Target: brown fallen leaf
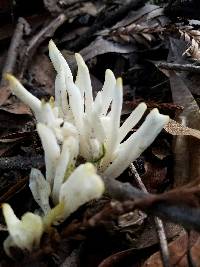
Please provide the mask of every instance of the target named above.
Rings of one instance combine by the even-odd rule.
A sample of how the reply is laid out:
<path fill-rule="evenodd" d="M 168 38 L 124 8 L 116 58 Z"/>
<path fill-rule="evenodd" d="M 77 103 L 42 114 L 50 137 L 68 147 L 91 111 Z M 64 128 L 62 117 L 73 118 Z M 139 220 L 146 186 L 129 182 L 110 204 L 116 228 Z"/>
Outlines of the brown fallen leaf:
<path fill-rule="evenodd" d="M 1 194 L 0 201 L 2 203 L 7 201 L 11 198 L 16 194 L 23 190 L 28 182 L 29 181 L 29 177 L 27 177 L 17 180 L 15 184 L 10 186 L 5 193 Z"/>
<path fill-rule="evenodd" d="M 196 267 L 199 267 L 200 265 L 200 239 L 199 237 L 193 246 L 192 246 L 191 250 L 191 254 L 193 262 L 196 263 Z"/>
<path fill-rule="evenodd" d="M 200 141 L 189 136 L 178 136 L 174 141 L 175 166 L 174 169 L 174 179 L 175 181 L 174 186 L 179 186 L 191 181 L 200 176 L 200 164 L 199 166 L 200 158 Z M 180 113 L 177 119 L 186 127 L 196 129 L 200 129 L 200 118 L 199 107 L 191 93 L 186 85 L 178 75 L 174 72 L 170 72 L 170 82 L 172 94 L 173 99 L 174 103 L 180 105 L 184 107 L 183 111 Z"/>
<path fill-rule="evenodd" d="M 99 267 L 118 267 L 116 266 L 120 267 L 125 266 L 128 260 L 133 259 L 135 257 L 136 259 L 136 256 L 139 252 L 139 250 L 135 249 L 132 248 L 127 250 L 118 252 L 108 257 L 101 262 L 98 266 Z M 134 267 L 138 267 L 141 266 L 140 262 L 138 259 L 133 262 L 135 263 L 130 266 Z"/>
<path fill-rule="evenodd" d="M 163 182 L 166 178 L 167 172 L 167 167 L 157 163 L 149 162 L 146 161 L 145 164 L 145 173 L 146 174 L 142 175 L 142 179 L 149 193 L 150 192 L 157 192 L 161 185 L 162 187 Z"/>
<path fill-rule="evenodd" d="M 39 54 L 37 55 L 36 55 L 31 65 L 29 70 L 29 74 L 34 80 L 38 85 L 42 86 L 42 90 L 43 90 L 48 94 L 51 96 L 54 95 L 54 90 L 55 76 L 55 72 L 52 64 L 49 58 L 44 54 Z"/>
<path fill-rule="evenodd" d="M 184 234 L 169 244 L 170 259 L 170 263 L 172 267 L 188 267 L 187 255 L 188 245 L 188 237 L 186 233 L 184 233 Z M 195 233 L 193 233 L 191 238 L 190 243 L 192 246 L 192 256 L 194 261 L 196 265 L 194 266 L 200 266 L 200 260 L 199 262 L 200 252 L 199 254 L 200 248 L 200 238 L 199 234 Z M 141 267 L 163 267 L 163 264 L 160 257 L 160 252 L 158 252 L 154 254 L 144 263 L 145 264 Z"/>
<path fill-rule="evenodd" d="M 20 101 L 21 100 L 15 99 L 17 98 L 13 96 L 5 103 L 4 104 L 0 109 L 1 110 L 3 110 L 13 114 L 20 115 L 27 115 L 32 116 L 32 112 L 31 112 L 30 108 Z"/>
<path fill-rule="evenodd" d="M 0 87 L 0 106 L 2 106 L 4 104 L 11 94 L 11 92 L 8 86 L 6 85 L 4 85 Z"/>
<path fill-rule="evenodd" d="M 116 43 L 112 41 L 107 40 L 101 37 L 98 37 L 97 39 L 93 41 L 90 45 L 80 51 L 80 53 L 83 57 L 85 61 L 86 61 L 95 57 L 103 54 L 110 53 L 127 54 L 131 52 L 136 51 L 136 47 L 135 47 L 132 45 L 123 45 Z"/>
<path fill-rule="evenodd" d="M 163 128 L 169 133 L 173 135 L 183 135 L 181 136 L 187 135 L 192 136 L 196 138 L 200 139 L 200 131 L 198 130 L 187 127 L 171 119 L 170 119 L 169 123 Z"/>
<path fill-rule="evenodd" d="M 0 134 L 1 136 L 3 131 L 4 132 L 3 135 L 7 135 L 7 132 L 12 131 L 14 130 L 12 129 L 20 129 L 20 132 L 27 122 L 29 123 L 31 118 L 29 114 L 17 114 L 10 112 L 9 112 L 5 110 L 0 108 Z"/>

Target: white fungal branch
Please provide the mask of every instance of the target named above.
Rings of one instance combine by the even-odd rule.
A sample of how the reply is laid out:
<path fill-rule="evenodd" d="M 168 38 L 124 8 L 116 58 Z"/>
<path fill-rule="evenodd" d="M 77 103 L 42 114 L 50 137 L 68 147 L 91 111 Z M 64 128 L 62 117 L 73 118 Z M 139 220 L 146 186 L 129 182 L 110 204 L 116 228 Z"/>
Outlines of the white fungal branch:
<path fill-rule="evenodd" d="M 86 203 L 91 200 L 99 198 L 103 194 L 104 190 L 104 184 L 101 178 L 96 174 L 96 170 L 94 166 L 90 163 L 86 163 L 81 165 L 74 170 L 74 171 L 69 177 L 62 185 L 60 191 L 59 198 L 59 202 L 67 203 L 65 204 L 67 205 L 64 204 L 65 209 L 64 214 L 65 218 L 75 211 L 82 205 Z"/>
<path fill-rule="evenodd" d="M 102 195 L 104 188 L 102 180 L 96 173 L 94 166 L 90 163 L 86 163 L 81 165 L 76 168 L 75 165 L 79 150 L 79 139 L 73 135 L 66 137 L 60 147 L 57 141 L 56 136 L 52 130 L 46 125 L 40 123 L 36 126 L 41 139 L 45 154 L 46 176 L 46 180 L 39 170 L 33 168 L 30 175 L 30 188 L 34 197 L 46 216 L 50 213 L 49 197 L 55 206 L 58 205 L 62 202 L 64 207 L 59 215 L 59 219 L 65 219 L 80 206 L 94 198 L 98 198 Z"/>
<path fill-rule="evenodd" d="M 127 135 L 131 130 L 140 120 L 146 110 L 146 104 L 141 102 L 120 127 L 120 120 L 123 98 L 122 82 L 121 78 L 116 79 L 111 70 L 106 70 L 105 77 L 105 81 L 102 89 L 94 99 L 93 95 L 89 71 L 83 59 L 80 54 L 75 54 L 78 69 L 75 82 L 74 83 L 72 73 L 65 59 L 52 41 L 49 41 L 49 55 L 57 73 L 55 85 L 55 101 L 54 106 L 49 103 L 42 104 L 39 100 L 30 94 L 13 76 L 7 75 L 7 78 L 10 82 L 11 88 L 16 95 L 23 101 L 30 106 L 36 116 L 37 121 L 47 125 L 56 135 L 56 139 L 62 143 L 68 130 L 74 132 L 74 136 L 79 139 L 79 155 L 87 161 L 95 163 L 99 174 L 105 177 L 109 175 L 110 178 L 116 178 L 116 175 L 120 175 L 128 166 L 133 161 L 150 145 L 168 121 L 170 117 L 159 114 L 159 112 L 151 111 L 149 115 L 140 129 L 125 141 Z M 115 169 L 116 161 L 120 171 L 110 171 Z M 61 129 L 60 124 L 67 124 Z M 47 179 L 51 179 L 47 171 Z"/>
<path fill-rule="evenodd" d="M 145 103 L 141 103 L 130 115 L 121 127 L 120 120 L 123 99 L 122 78 L 116 80 L 112 71 L 107 70 L 105 76 L 105 81 L 102 89 L 93 100 L 91 82 L 88 69 L 81 55 L 77 54 L 75 56 L 78 67 L 77 77 L 74 84 L 70 69 L 65 60 L 53 42 L 50 40 L 49 49 L 50 57 L 58 75 L 63 67 L 65 70 L 65 85 L 61 86 L 66 89 L 69 96 L 69 106 L 72 112 L 74 119 L 74 124 L 79 132 L 80 148 L 80 154 L 87 161 L 91 161 L 95 162 L 99 173 L 106 177 L 115 178 L 123 172 L 128 166 L 134 160 L 150 145 L 161 130 L 168 121 L 169 117 L 158 113 L 152 110 L 142 126 L 138 131 L 137 135 L 133 134 L 133 136 L 137 136 L 137 141 L 135 137 L 129 138 L 129 142 L 123 141 L 131 130 L 140 120 L 146 109 Z M 119 172 L 114 171 L 117 161 Z M 123 160 L 125 154 L 127 161 Z M 132 151 L 136 151 L 134 154 Z"/>
<path fill-rule="evenodd" d="M 35 214 L 28 212 L 24 214 L 20 220 L 17 218 L 9 204 L 4 204 L 2 205 L 3 213 L 6 222 L 9 234 L 8 238 L 4 241 L 4 248 L 8 256 L 9 255 L 10 257 L 10 248 L 16 246 L 22 249 L 26 249 L 30 251 L 34 248 L 38 248 L 43 231 L 43 225 L 41 217 Z"/>

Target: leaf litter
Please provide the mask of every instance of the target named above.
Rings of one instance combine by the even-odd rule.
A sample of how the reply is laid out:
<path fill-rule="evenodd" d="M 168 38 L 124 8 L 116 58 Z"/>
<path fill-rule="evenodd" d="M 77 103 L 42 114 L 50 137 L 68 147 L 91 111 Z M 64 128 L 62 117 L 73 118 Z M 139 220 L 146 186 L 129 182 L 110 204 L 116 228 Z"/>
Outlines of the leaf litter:
<path fill-rule="evenodd" d="M 8 5 L 2 0 L 2 11 L 0 31 L 1 56 L 0 61 L 4 65 L 0 89 L 0 194 L 1 203 L 8 201 L 13 204 L 19 216 L 28 209 L 33 211 L 37 208 L 28 189 L 28 176 L 32 166 L 44 170 L 44 160 L 40 142 L 35 130 L 35 122 L 29 109 L 12 95 L 7 85 L 3 81 L 3 74 L 6 70 L 18 77 L 30 92 L 40 98 L 49 99 L 53 92 L 55 74 L 47 56 L 47 44 L 50 38 L 54 39 L 63 53 L 67 58 L 74 73 L 76 68 L 71 56 L 75 52 L 79 51 L 86 61 L 92 74 L 92 82 L 98 89 L 103 81 L 103 70 L 107 68 L 113 69 L 116 75 L 122 76 L 124 81 L 124 100 L 122 122 L 139 102 L 145 101 L 149 109 L 156 107 L 172 119 L 152 145 L 134 164 L 148 191 L 145 193 L 138 189 L 136 179 L 127 169 L 119 179 L 108 185 L 108 194 L 98 201 L 93 201 L 82 207 L 59 227 L 54 227 L 51 235 L 44 235 L 39 249 L 30 253 L 13 249 L 13 259 L 8 259 L 1 248 L 1 266 L 97 266 L 101 267 L 112 266 L 181 266 L 199 266 L 200 259 L 199 246 L 200 217 L 199 162 L 200 153 L 199 110 L 199 84 L 198 71 L 200 36 L 199 23 L 188 26 L 192 15 L 187 13 L 184 8 L 193 1 L 179 1 L 185 18 L 182 18 L 176 8 L 172 11 L 170 4 L 165 5 L 153 5 L 144 0 L 126 1 L 72 1 L 43 0 L 32 1 L 28 4 L 24 1 L 16 1 L 16 5 Z M 157 234 L 152 217 L 159 216 L 163 221 L 169 249 L 168 263 L 163 255 L 162 239 L 157 238 Z M 1 247 L 6 235 L 1 231 Z M 157 68 L 157 62 L 163 63 L 161 67 Z M 194 20 L 196 15 L 194 10 Z"/>

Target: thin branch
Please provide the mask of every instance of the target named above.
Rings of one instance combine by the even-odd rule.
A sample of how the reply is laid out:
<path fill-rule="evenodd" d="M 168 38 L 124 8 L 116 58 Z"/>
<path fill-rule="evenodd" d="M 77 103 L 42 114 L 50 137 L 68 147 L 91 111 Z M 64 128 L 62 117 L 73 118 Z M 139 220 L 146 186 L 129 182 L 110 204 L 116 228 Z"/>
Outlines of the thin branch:
<path fill-rule="evenodd" d="M 155 199 L 155 195 L 147 193 L 145 193 L 137 188 L 128 183 L 123 183 L 114 179 L 109 179 L 107 176 L 104 180 L 108 194 L 113 198 L 121 202 L 122 209 L 124 209 L 124 205 L 126 205 L 126 202 L 130 204 L 130 200 L 133 203 L 131 208 L 139 208 L 148 214 L 150 214 L 175 223 L 183 226 L 184 228 L 194 230 L 200 232 L 200 208 L 189 207 L 185 204 L 181 205 L 177 204 L 173 204 L 166 201 L 162 201 L 154 202 L 151 200 Z M 118 204 L 119 209 L 120 208 L 120 204 Z"/>
<path fill-rule="evenodd" d="M 21 44 L 24 32 L 24 31 L 29 32 L 29 25 L 26 20 L 20 17 L 18 20 L 13 36 L 11 41 L 6 60 L 2 73 L 2 76 L 1 85 L 3 85 L 5 84 L 5 80 L 3 79 L 3 75 L 6 73 L 13 73 L 16 64 L 16 60 L 19 53 L 20 44 Z"/>
<path fill-rule="evenodd" d="M 161 251 L 161 255 L 164 267 L 170 267 L 169 252 L 167 240 L 163 223 L 161 219 L 157 217 L 154 217 L 155 224 L 157 232 L 158 237 L 159 239 Z"/>
<path fill-rule="evenodd" d="M 161 255 L 164 267 L 170 267 L 169 254 L 168 245 L 163 223 L 162 220 L 157 217 L 154 217 L 154 220 L 158 237 L 159 239 L 161 251 Z M 148 193 L 148 192 L 145 186 L 134 165 L 132 163 L 130 166 L 131 173 L 133 174 L 138 185 L 143 192 Z"/>
<path fill-rule="evenodd" d="M 184 64 L 170 63 L 159 63 L 155 65 L 158 66 L 156 67 L 163 69 L 177 71 L 186 71 L 196 73 L 200 73 L 200 66 L 198 66 L 191 64 L 186 64 L 182 65 Z"/>
<path fill-rule="evenodd" d="M 33 56 L 36 50 L 43 41 L 47 38 L 48 38 L 52 37 L 57 29 L 58 28 L 65 22 L 67 18 L 65 14 L 60 14 L 59 16 L 54 19 L 45 27 L 35 35 L 32 38 L 29 42 L 22 56 L 23 60 L 22 59 L 22 64 L 19 75 L 20 80 L 22 78 L 25 71 L 27 69 L 28 63 Z"/>

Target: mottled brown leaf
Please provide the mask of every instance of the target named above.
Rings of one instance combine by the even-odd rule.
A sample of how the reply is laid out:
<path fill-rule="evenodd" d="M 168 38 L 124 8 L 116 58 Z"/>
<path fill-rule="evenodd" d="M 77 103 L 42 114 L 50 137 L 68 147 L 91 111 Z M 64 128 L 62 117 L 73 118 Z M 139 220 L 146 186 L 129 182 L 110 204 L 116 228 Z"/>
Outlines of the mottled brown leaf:
<path fill-rule="evenodd" d="M 200 168 L 199 164 L 200 160 L 200 144 L 199 140 L 193 138 L 188 136 L 178 136 L 174 141 L 175 166 L 174 172 L 175 180 L 175 185 L 181 185 L 200 176 Z M 170 80 L 172 95 L 174 103 L 183 106 L 183 112 L 178 116 L 177 120 L 182 124 L 187 127 L 195 129 L 200 129 L 200 117 L 199 108 L 196 102 L 188 88 L 185 84 L 180 77 L 173 72 L 170 72 Z"/>
<path fill-rule="evenodd" d="M 188 267 L 187 255 L 188 245 L 188 238 L 187 234 L 184 234 L 177 239 L 169 244 L 170 258 L 170 263 L 172 267 Z M 192 237 L 189 237 L 193 239 L 189 241 L 191 246 L 192 244 L 192 256 L 196 267 L 200 265 L 199 256 L 200 258 L 199 248 L 200 250 L 200 239 L 199 234 L 195 233 L 193 233 Z M 160 253 L 158 252 L 154 254 L 144 263 L 143 267 L 162 267 L 163 265 L 162 261 L 160 257 Z"/>

